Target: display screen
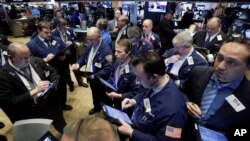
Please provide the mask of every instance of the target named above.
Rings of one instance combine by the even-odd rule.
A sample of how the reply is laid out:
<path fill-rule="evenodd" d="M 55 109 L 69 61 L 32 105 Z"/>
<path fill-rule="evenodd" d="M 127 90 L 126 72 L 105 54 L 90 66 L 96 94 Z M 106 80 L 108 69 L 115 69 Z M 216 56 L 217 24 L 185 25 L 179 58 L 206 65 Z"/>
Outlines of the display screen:
<path fill-rule="evenodd" d="M 206 128 L 202 126 L 197 126 L 199 127 L 199 131 L 200 135 L 202 141 L 228 141 L 228 140 L 225 136 L 225 135 L 219 132 Z"/>
<path fill-rule="evenodd" d="M 250 40 L 250 29 L 247 29 L 245 32 L 245 38 L 249 40 Z"/>
<path fill-rule="evenodd" d="M 117 119 L 122 119 L 127 123 L 132 124 L 131 120 L 130 119 L 127 114 L 121 111 L 107 105 L 104 105 L 103 108 L 105 113 L 109 116 L 113 118 L 119 120 Z"/>
<path fill-rule="evenodd" d="M 160 2 L 148 2 L 148 11 L 151 12 L 161 12 L 165 13 L 166 11 L 167 2 L 162 2 L 158 1 Z"/>

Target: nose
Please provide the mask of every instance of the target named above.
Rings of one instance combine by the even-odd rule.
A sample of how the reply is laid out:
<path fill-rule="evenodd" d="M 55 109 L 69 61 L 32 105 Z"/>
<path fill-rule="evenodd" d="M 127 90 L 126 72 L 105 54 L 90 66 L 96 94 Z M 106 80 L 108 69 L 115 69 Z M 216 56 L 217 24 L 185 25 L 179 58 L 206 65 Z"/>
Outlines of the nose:
<path fill-rule="evenodd" d="M 225 70 L 226 69 L 226 65 L 225 61 L 220 61 L 222 62 L 218 62 L 218 66 L 217 66 L 219 70 Z"/>

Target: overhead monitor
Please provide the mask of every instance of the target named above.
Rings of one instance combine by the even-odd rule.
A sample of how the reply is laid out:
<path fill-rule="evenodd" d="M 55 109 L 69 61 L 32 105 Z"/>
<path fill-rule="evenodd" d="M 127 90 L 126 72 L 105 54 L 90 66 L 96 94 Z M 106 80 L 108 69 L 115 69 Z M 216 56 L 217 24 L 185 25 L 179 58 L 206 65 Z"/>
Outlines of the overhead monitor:
<path fill-rule="evenodd" d="M 159 2 L 154 2 L 150 1 L 152 2 L 149 1 L 148 4 L 148 12 L 161 12 L 165 13 L 166 12 L 167 2 L 157 1 Z"/>

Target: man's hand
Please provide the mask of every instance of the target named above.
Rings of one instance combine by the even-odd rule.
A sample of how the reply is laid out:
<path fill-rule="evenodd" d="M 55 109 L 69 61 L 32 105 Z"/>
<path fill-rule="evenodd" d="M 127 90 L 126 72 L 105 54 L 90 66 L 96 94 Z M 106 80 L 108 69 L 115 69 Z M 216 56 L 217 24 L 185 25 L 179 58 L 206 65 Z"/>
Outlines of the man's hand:
<path fill-rule="evenodd" d="M 153 45 L 150 40 L 149 40 L 145 38 L 144 39 L 144 43 L 145 41 L 146 45 L 151 46 L 149 47 L 153 48 Z"/>
<path fill-rule="evenodd" d="M 170 64 L 170 63 L 174 63 L 181 59 L 181 56 L 179 55 L 173 55 L 167 59 L 167 63 Z"/>
<path fill-rule="evenodd" d="M 131 137 L 133 130 L 133 128 L 127 123 L 121 119 L 119 119 L 119 120 L 122 125 L 118 127 L 118 130 L 121 134 Z"/>
<path fill-rule="evenodd" d="M 51 61 L 55 56 L 53 53 L 50 53 L 46 56 L 47 57 L 42 59 L 46 62 L 47 62 Z"/>
<path fill-rule="evenodd" d="M 112 33 L 117 33 L 119 29 L 120 28 L 114 28 L 112 31 Z"/>
<path fill-rule="evenodd" d="M 78 64 L 73 64 L 71 67 L 72 70 L 74 71 L 79 69 L 80 67 L 80 65 Z"/>
<path fill-rule="evenodd" d="M 30 95 L 33 96 L 39 93 L 44 91 L 48 86 L 50 82 L 48 81 L 42 81 L 38 83 L 37 87 L 30 91 Z"/>
<path fill-rule="evenodd" d="M 114 98 L 121 99 L 122 97 L 122 95 L 115 92 L 109 92 L 111 93 L 107 92 L 106 93 L 110 98 Z"/>
<path fill-rule="evenodd" d="M 133 99 L 125 98 L 122 102 L 122 108 L 123 110 L 131 107 L 135 105 L 136 103 L 135 99 Z"/>
<path fill-rule="evenodd" d="M 66 41 L 65 43 L 67 47 L 71 45 L 72 45 L 72 41 Z"/>
<path fill-rule="evenodd" d="M 186 102 L 187 108 L 190 115 L 196 118 L 201 118 L 201 111 L 198 105 L 192 102 Z"/>

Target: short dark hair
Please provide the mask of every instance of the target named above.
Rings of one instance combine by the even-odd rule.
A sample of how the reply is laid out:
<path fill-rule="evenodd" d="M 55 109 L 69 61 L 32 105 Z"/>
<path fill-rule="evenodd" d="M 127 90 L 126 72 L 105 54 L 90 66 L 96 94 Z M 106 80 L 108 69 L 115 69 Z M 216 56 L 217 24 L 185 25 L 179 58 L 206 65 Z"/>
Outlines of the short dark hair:
<path fill-rule="evenodd" d="M 132 64 L 134 67 L 140 64 L 143 64 L 144 71 L 148 76 L 149 77 L 153 75 L 154 74 L 160 75 L 161 76 L 165 75 L 165 71 L 166 69 L 165 64 L 164 62 L 156 52 L 151 51 L 146 53 L 145 53 L 141 55 L 135 56 L 132 61 Z"/>

